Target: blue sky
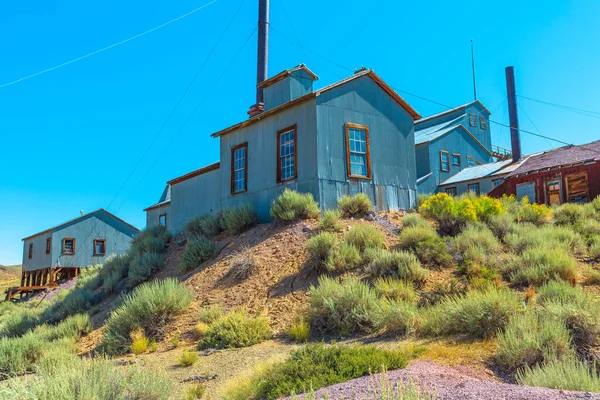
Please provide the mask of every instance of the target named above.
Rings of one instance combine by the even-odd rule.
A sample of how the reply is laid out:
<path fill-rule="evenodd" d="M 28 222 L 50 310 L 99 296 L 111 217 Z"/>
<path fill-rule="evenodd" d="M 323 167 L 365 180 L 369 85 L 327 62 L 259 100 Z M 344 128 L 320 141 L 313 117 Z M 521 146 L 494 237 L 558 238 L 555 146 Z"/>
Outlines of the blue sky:
<path fill-rule="evenodd" d="M 254 100 L 256 35 L 242 47 L 256 24 L 257 0 L 245 0 L 235 20 L 178 109 L 123 189 L 119 190 L 235 12 L 242 0 L 219 0 L 208 7 L 157 31 L 58 69 L 0 89 L 0 264 L 21 263 L 22 238 L 87 212 L 106 206 L 119 194 L 108 210 L 141 228 L 146 223 L 142 209 L 157 200 L 167 180 L 218 160 L 218 141 L 209 134 L 246 118 L 246 112 Z M 441 1 L 403 2 L 390 0 L 367 3 L 363 1 L 271 0 L 271 23 L 269 76 L 304 61 L 320 78 L 316 85 L 323 86 L 351 74 L 328 60 L 352 69 L 363 65 L 373 69 L 393 87 L 454 107 L 472 99 L 469 39 L 475 42 L 478 97 L 493 113 L 492 120 L 507 124 L 504 71 L 506 65 L 515 65 L 518 95 L 600 112 L 600 32 L 597 28 L 600 2 L 583 0 L 534 2 L 512 1 L 466 1 L 461 3 Z M 105 0 L 97 4 L 72 0 L 26 1 L 0 3 L 0 85 L 65 62 L 133 36 L 206 4 L 210 0 L 183 0 L 175 2 Z M 573 143 L 583 143 L 600 138 L 600 114 L 590 117 L 522 99 L 519 104 L 543 134 Z M 524 133 L 521 141 L 525 154 L 559 145 Z M 446 108 L 400 92 L 424 117 Z M 509 129 L 491 124 L 493 144 L 509 147 Z M 522 129 L 536 130 L 519 109 Z M 216 81 L 241 47 L 241 51 L 220 81 Z M 176 134 L 197 106 L 199 110 L 181 132 Z M 298 41 L 313 52 L 305 51 L 287 40 Z"/>

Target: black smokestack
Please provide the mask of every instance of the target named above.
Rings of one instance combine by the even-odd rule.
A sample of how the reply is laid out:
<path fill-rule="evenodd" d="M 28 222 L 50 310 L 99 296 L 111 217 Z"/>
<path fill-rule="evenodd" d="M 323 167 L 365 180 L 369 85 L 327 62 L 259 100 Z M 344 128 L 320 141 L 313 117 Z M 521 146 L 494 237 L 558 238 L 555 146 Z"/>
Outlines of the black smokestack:
<path fill-rule="evenodd" d="M 521 146 L 517 110 L 516 91 L 515 86 L 514 67 L 510 66 L 505 68 L 507 90 L 508 106 L 510 124 L 511 146 L 512 160 L 515 162 L 519 161 L 521 157 Z"/>
<path fill-rule="evenodd" d="M 269 0 L 259 0 L 258 19 L 258 40 L 257 63 L 257 85 L 266 80 L 268 75 L 268 38 L 269 16 Z M 264 107 L 263 88 L 257 86 L 256 91 L 256 104 L 251 107 L 248 113 L 251 117 L 259 114 L 263 111 Z"/>

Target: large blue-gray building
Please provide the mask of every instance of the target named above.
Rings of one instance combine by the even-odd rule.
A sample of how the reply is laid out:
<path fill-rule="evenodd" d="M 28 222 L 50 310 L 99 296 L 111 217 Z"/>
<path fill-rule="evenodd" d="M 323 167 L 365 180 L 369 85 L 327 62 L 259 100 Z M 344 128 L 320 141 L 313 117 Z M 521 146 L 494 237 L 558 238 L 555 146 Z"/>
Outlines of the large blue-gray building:
<path fill-rule="evenodd" d="M 268 220 L 271 201 L 286 188 L 311 193 L 323 209 L 334 208 L 339 197 L 346 194 L 365 193 L 372 199 L 376 210 L 396 210 L 414 207 L 417 195 L 414 123 L 421 116 L 372 70 L 364 69 L 347 78 L 318 90 L 313 90 L 313 83 L 319 78 L 302 64 L 282 72 L 260 83 L 264 96 L 264 110 L 244 121 L 215 133 L 211 136 L 220 140 L 220 153 L 218 162 L 169 181 L 158 202 L 146 209 L 148 226 L 162 224 L 174 231 L 181 230 L 187 221 L 198 215 L 215 213 L 222 208 L 250 204 L 255 208 L 262 220 Z"/>

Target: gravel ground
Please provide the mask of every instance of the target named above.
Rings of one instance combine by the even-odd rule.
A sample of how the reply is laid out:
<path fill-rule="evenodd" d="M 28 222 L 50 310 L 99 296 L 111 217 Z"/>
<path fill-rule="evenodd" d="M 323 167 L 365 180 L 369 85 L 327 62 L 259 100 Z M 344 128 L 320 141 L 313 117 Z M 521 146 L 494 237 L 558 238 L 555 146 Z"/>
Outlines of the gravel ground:
<path fill-rule="evenodd" d="M 453 368 L 441 366 L 428 361 L 414 361 L 406 369 L 389 371 L 386 377 L 393 383 L 400 381 L 406 384 L 412 380 L 423 388 L 427 392 L 434 394 L 436 399 L 449 400 L 468 400 L 472 399 L 503 400 L 544 400 L 567 399 L 600 399 L 600 395 L 588 393 L 556 390 L 544 388 L 529 387 L 497 382 L 493 380 L 484 380 L 468 377 Z M 363 377 L 339 384 L 323 388 L 316 392 L 317 399 L 322 399 L 327 392 L 329 400 L 353 399 L 358 398 L 371 400 L 378 397 L 373 396 L 373 382 L 378 382 L 380 378 L 377 374 L 372 377 Z M 303 399 L 303 396 L 297 396 L 298 400 Z"/>

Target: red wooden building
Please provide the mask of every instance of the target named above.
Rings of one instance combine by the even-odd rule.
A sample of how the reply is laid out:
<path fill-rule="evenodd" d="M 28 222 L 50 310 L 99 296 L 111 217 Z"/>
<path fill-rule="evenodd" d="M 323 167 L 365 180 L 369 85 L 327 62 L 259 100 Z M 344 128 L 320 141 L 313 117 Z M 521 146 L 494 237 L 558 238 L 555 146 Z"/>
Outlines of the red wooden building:
<path fill-rule="evenodd" d="M 600 140 L 576 146 L 567 146 L 555 149 L 531 156 L 521 165 L 505 177 L 505 181 L 487 194 L 493 197 L 500 197 L 504 194 L 514 195 L 519 199 L 526 195 L 531 202 L 550 205 L 568 202 L 588 202 L 600 195 Z"/>

